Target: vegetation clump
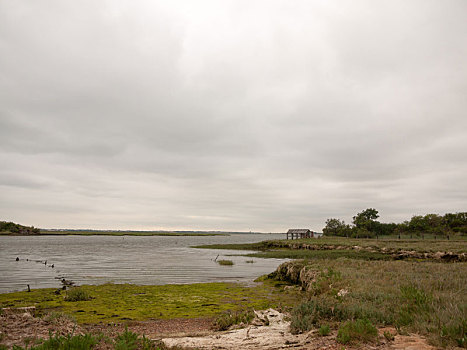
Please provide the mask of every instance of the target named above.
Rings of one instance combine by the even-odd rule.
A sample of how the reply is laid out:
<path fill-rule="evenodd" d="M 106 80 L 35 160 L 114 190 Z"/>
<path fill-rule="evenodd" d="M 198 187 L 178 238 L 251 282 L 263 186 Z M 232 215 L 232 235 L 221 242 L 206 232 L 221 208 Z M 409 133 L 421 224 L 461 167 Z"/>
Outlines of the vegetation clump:
<path fill-rule="evenodd" d="M 246 325 L 250 323 L 254 319 L 255 315 L 253 309 L 246 309 L 248 310 L 232 311 L 228 311 L 222 314 L 215 319 L 214 324 L 214 329 L 219 331 L 223 331 L 228 329 L 232 326 L 241 324 Z"/>
<path fill-rule="evenodd" d="M 234 265 L 234 262 L 231 260 L 219 260 L 216 262 L 220 265 L 226 266 L 230 266 Z"/>
<path fill-rule="evenodd" d="M 87 301 L 92 299 L 92 297 L 89 293 L 89 292 L 79 287 L 74 287 L 76 288 L 69 289 L 64 299 L 66 301 L 70 302 Z"/>
<path fill-rule="evenodd" d="M 157 344 L 153 341 L 145 337 L 145 335 L 141 336 L 134 332 L 130 331 L 126 328 L 125 331 L 117 336 L 114 342 L 114 350 L 141 350 L 166 349 L 164 343 L 160 342 Z"/>
<path fill-rule="evenodd" d="M 330 326 L 328 325 L 322 325 L 319 329 L 319 335 L 322 336 L 328 336 L 330 333 Z"/>
<path fill-rule="evenodd" d="M 348 321 L 343 324 L 339 329 L 337 337 L 337 341 L 343 344 L 347 344 L 352 342 L 368 342 L 376 340 L 378 333 L 376 328 L 369 320 L 365 319 L 358 319 L 354 321 Z"/>

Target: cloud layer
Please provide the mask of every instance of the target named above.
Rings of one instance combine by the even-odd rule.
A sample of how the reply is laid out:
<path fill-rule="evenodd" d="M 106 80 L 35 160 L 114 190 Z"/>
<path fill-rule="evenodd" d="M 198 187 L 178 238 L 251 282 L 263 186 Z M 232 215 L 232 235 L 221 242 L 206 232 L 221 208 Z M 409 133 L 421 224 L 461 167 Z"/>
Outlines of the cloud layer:
<path fill-rule="evenodd" d="M 0 2 L 0 218 L 41 227 L 148 229 L 198 229 L 282 231 L 290 227 L 308 227 L 320 231 L 327 217 L 349 218 L 366 207 L 377 207 L 383 221 L 401 221 L 417 214 L 465 211 L 467 207 L 467 65 L 467 3 L 462 0 L 446 2 L 432 1 L 293 1 L 138 1 L 4 1 Z"/>

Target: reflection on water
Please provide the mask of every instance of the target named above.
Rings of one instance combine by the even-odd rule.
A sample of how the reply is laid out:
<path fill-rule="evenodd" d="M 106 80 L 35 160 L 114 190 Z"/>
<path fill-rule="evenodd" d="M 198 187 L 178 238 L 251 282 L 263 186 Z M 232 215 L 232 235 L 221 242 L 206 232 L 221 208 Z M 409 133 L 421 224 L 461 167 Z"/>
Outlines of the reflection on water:
<path fill-rule="evenodd" d="M 283 238 L 281 234 L 233 234 L 228 236 L 171 237 L 163 236 L 148 236 L 144 237 L 128 236 L 121 237 L 107 236 L 62 236 L 0 237 L 0 293 L 27 289 L 27 283 L 33 288 L 60 287 L 60 279 L 65 278 L 73 281 L 77 284 L 100 284 L 108 282 L 119 283 L 152 284 L 187 283 L 222 281 L 247 281 L 273 271 L 284 259 L 253 259 L 236 256 L 225 257 L 230 254 L 239 254 L 239 251 L 200 249 L 189 248 L 194 245 L 221 243 L 244 243 Z M 235 266 L 220 266 L 213 261 L 220 254 L 219 259 L 225 258 L 235 261 Z M 246 260 L 254 260 L 256 263 L 246 263 Z M 47 261 L 47 265 L 35 261 Z M 20 257 L 20 261 L 16 261 L 16 257 Z"/>

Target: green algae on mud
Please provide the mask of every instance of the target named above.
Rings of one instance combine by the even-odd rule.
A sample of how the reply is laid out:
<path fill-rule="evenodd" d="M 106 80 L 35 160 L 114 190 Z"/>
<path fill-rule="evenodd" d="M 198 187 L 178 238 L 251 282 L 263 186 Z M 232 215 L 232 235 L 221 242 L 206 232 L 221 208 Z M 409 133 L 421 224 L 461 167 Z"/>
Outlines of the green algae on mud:
<path fill-rule="evenodd" d="M 296 303 L 297 297 L 291 292 L 284 293 L 281 283 L 270 281 L 249 285 L 234 283 L 211 283 L 172 285 L 157 285 L 145 286 L 126 284 L 85 285 L 80 287 L 90 295 L 93 299 L 86 301 L 69 302 L 64 300 L 65 294 L 64 290 L 60 295 L 55 294 L 56 289 L 37 289 L 30 292 L 20 292 L 0 294 L 0 308 L 9 307 L 36 306 L 39 313 L 45 313 L 51 311 L 59 311 L 72 316 L 80 323 L 119 322 L 127 320 L 142 320 L 184 318 L 213 317 L 229 310 L 234 311 L 246 308 L 265 309 L 272 307 L 290 307 Z"/>

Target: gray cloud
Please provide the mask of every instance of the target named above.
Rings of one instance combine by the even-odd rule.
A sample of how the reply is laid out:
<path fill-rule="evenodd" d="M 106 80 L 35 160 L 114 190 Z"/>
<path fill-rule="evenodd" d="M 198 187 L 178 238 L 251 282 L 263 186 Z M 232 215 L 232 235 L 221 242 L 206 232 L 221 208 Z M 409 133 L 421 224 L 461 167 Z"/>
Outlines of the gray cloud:
<path fill-rule="evenodd" d="M 383 221 L 401 221 L 416 213 L 466 211 L 467 187 L 462 175 L 467 171 L 467 119 L 464 115 L 467 105 L 467 44 L 466 3 L 462 0 L 445 3 L 434 1 L 363 1 L 326 3 L 271 1 L 131 2 L 82 1 L 22 2 L 7 0 L 0 3 L 0 163 L 0 211 L 6 219 L 42 227 L 78 227 L 152 229 L 209 229 L 282 231 L 289 227 L 310 227 L 319 231 L 328 217 L 340 217 L 349 221 L 355 213 L 370 206 L 378 208 Z"/>

